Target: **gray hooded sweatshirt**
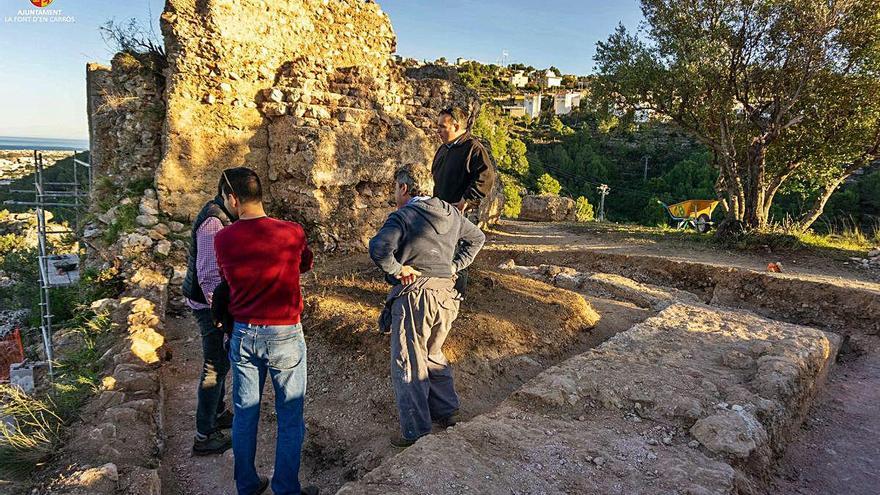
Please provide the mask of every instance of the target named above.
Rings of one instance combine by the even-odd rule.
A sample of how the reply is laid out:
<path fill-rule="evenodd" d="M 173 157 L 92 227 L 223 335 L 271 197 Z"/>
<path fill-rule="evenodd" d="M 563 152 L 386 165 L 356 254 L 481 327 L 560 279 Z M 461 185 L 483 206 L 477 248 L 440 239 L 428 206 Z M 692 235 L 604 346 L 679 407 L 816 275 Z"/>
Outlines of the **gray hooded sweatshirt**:
<path fill-rule="evenodd" d="M 432 197 L 425 200 L 415 200 L 391 213 L 379 232 L 370 240 L 369 247 L 370 258 L 388 275 L 388 281 L 397 282 L 394 278 L 405 264 L 421 272 L 423 277 L 451 278 L 455 273 L 470 265 L 485 242 L 485 235 L 455 207 L 437 198 Z"/>

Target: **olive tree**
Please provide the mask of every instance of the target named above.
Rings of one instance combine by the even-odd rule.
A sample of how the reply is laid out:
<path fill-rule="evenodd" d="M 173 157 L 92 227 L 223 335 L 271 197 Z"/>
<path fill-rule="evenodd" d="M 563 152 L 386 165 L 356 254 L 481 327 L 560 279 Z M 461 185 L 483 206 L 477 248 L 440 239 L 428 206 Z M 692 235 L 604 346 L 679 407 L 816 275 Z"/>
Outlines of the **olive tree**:
<path fill-rule="evenodd" d="M 880 157 L 880 0 L 641 0 L 645 22 L 635 35 L 621 26 L 606 41 L 597 43 L 595 93 L 622 111 L 646 111 L 676 124 L 711 148 L 719 174 L 716 190 L 728 211 L 728 219 L 741 221 L 748 229 L 765 227 L 774 197 L 790 180 L 799 179 L 812 184 L 816 204 L 797 221 L 800 229 L 805 230 L 818 218 L 830 194 L 852 173 Z"/>

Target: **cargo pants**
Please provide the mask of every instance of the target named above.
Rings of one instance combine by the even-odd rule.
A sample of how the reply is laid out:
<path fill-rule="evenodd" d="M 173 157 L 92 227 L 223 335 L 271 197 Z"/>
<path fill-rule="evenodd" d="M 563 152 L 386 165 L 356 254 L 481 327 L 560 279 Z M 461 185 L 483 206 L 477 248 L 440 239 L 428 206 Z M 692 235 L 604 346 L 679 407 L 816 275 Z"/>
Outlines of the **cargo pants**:
<path fill-rule="evenodd" d="M 451 279 L 426 278 L 418 280 L 404 287 L 395 287 L 389 295 L 389 302 L 394 297 L 391 307 L 391 374 L 399 415 L 402 435 L 408 439 L 415 439 L 431 432 L 432 422 L 449 416 L 459 409 L 459 399 L 454 388 L 452 369 L 442 350 L 443 345 L 459 310 L 459 297 Z"/>

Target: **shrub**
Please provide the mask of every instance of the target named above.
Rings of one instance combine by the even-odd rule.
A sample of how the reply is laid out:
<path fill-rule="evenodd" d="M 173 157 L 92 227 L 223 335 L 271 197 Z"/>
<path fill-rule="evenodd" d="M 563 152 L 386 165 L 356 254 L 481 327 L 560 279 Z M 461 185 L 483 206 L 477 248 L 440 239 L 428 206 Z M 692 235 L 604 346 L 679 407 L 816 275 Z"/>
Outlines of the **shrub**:
<path fill-rule="evenodd" d="M 133 203 L 119 206 L 116 211 L 116 218 L 112 224 L 104 231 L 103 238 L 108 244 L 112 244 L 117 241 L 122 233 L 134 231 L 137 225 L 135 220 L 138 214 L 138 207 Z"/>
<path fill-rule="evenodd" d="M 522 201 L 520 190 L 521 188 L 512 180 L 508 179 L 509 180 L 503 180 L 503 189 L 504 201 L 503 214 L 506 218 L 517 219 L 521 211 Z"/>
<path fill-rule="evenodd" d="M 575 209 L 576 219 L 579 222 L 585 222 L 594 220 L 594 209 L 592 204 L 590 204 L 587 198 L 583 196 L 581 196 L 576 199 Z"/>
<path fill-rule="evenodd" d="M 0 476 L 17 478 L 27 475 L 40 463 L 48 459 L 56 449 L 59 443 L 63 421 L 54 411 L 56 405 L 49 399 L 42 399 L 25 394 L 18 387 L 0 384 L 0 414 L 5 420 L 0 422 Z"/>
<path fill-rule="evenodd" d="M 561 185 L 558 180 L 546 173 L 538 178 L 537 183 L 538 193 L 542 195 L 558 195 L 561 190 Z"/>

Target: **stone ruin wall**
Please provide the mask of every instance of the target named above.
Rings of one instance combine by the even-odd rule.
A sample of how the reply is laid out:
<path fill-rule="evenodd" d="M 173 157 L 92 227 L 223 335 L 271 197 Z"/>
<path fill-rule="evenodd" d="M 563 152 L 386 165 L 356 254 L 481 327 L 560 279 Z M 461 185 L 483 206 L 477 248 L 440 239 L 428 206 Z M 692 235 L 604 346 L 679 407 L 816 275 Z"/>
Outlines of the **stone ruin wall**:
<path fill-rule="evenodd" d="M 161 138 L 165 112 L 164 102 L 162 97 L 163 79 L 160 68 L 150 55 L 136 56 L 119 52 L 113 59 L 109 67 L 93 63 L 88 64 L 86 69 L 87 85 L 87 108 L 91 146 L 90 161 L 97 187 L 93 188 L 94 194 L 99 196 L 105 192 L 102 186 L 121 187 L 133 180 L 152 178 L 161 159 Z"/>
<path fill-rule="evenodd" d="M 391 58 L 397 42 L 389 20 L 376 3 L 360 0 L 291 0 L 268 3 L 254 0 L 169 0 L 161 19 L 167 55 L 166 86 L 163 97 L 142 96 L 166 109 L 161 134 L 161 160 L 154 175 L 162 212 L 183 221 L 189 220 L 215 192 L 221 169 L 244 165 L 259 172 L 270 214 L 303 222 L 320 250 L 362 250 L 391 208 L 393 169 L 406 162 L 429 165 L 439 141 L 432 130 L 438 109 L 454 104 L 477 109 L 477 95 L 461 84 L 454 70 L 426 70 L 406 72 Z M 94 118 L 96 105 L 90 102 L 92 140 L 98 162 L 114 161 L 117 168 L 136 169 L 113 142 L 121 124 L 138 121 L 137 117 L 110 123 Z M 89 71 L 90 95 L 100 79 L 115 78 L 116 66 L 112 72 Z M 496 197 L 491 203 L 496 217 L 501 208 Z M 144 149 L 156 149 L 152 142 L 140 142 Z M 153 156 L 141 158 L 140 162 L 154 164 Z"/>

